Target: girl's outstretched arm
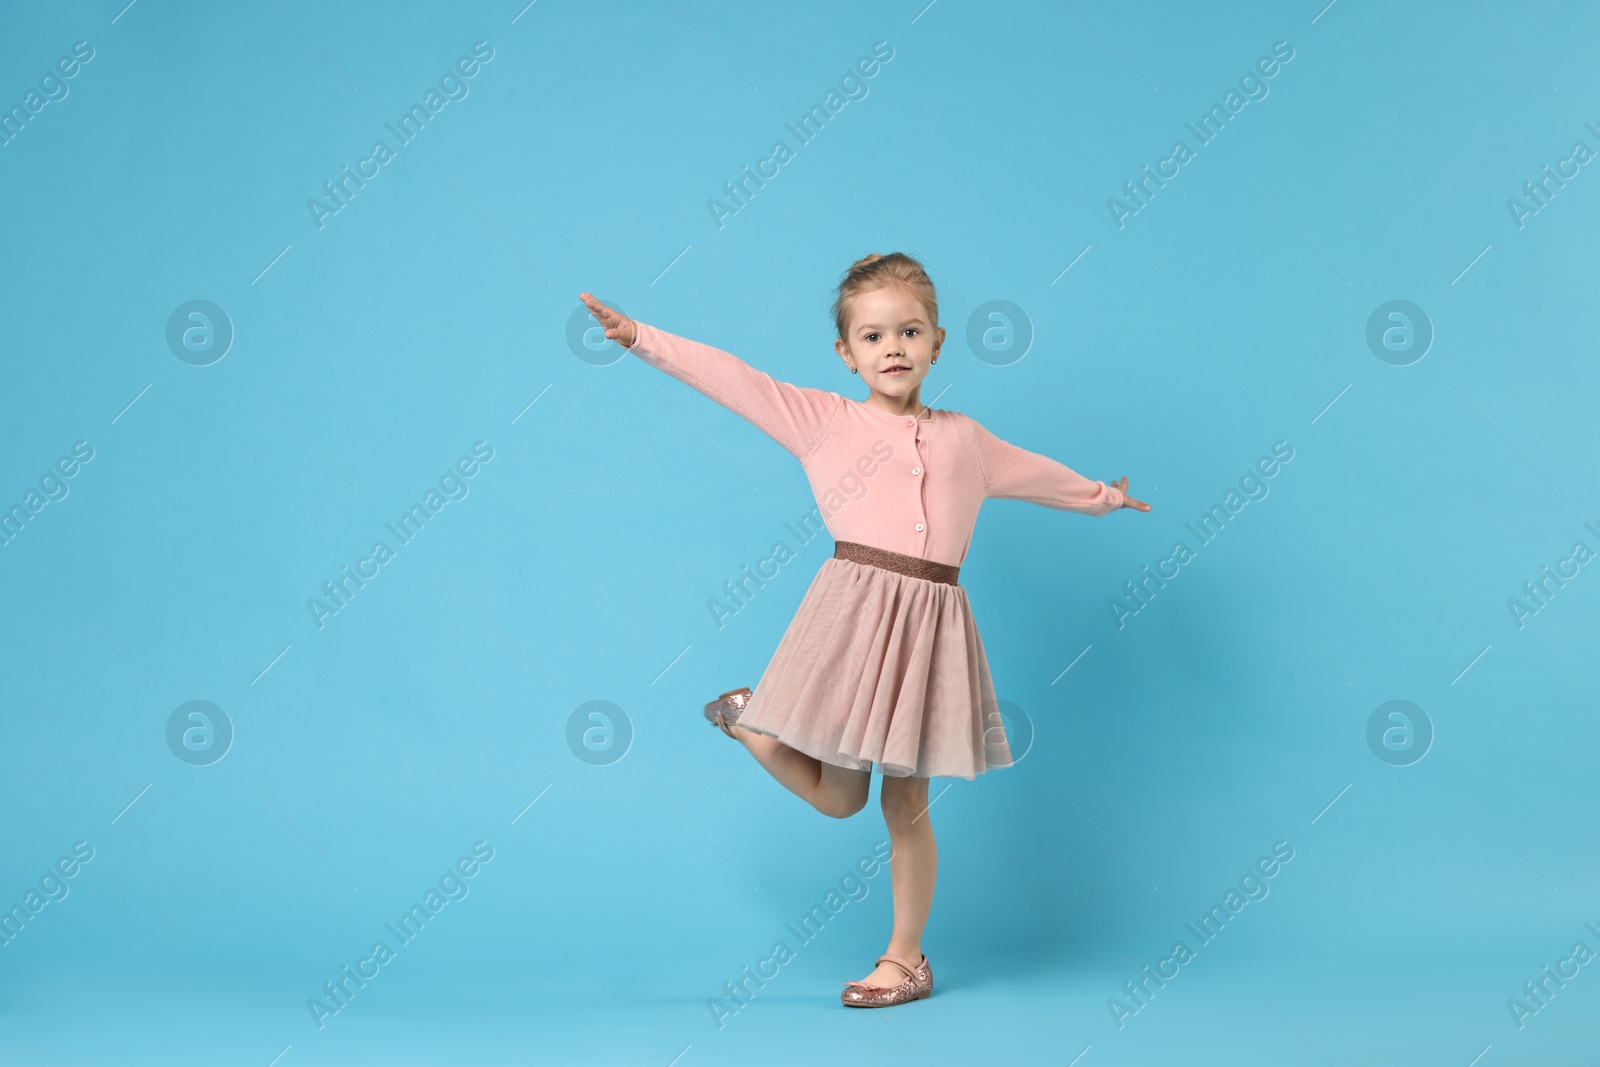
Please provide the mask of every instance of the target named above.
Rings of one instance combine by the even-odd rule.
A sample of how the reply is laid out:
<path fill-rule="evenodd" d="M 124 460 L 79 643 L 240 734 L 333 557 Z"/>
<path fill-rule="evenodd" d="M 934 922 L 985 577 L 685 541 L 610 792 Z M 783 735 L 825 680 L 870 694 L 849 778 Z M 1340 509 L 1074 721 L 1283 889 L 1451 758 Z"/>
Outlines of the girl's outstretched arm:
<path fill-rule="evenodd" d="M 778 380 L 730 353 L 630 319 L 601 303 L 586 292 L 579 295 L 605 329 L 605 335 L 647 363 L 680 380 L 752 423 L 803 461 L 822 438 L 831 418 L 843 400 L 839 394 L 795 385 Z"/>
<path fill-rule="evenodd" d="M 1103 515 L 1124 506 L 1148 512 L 1151 506 L 1126 495 L 1127 478 L 1109 483 L 1089 479 L 1051 458 L 1025 450 L 1000 439 L 973 420 L 967 417 L 984 482 L 986 497 L 1020 499 L 1061 510 L 1069 510 L 1091 515 Z"/>

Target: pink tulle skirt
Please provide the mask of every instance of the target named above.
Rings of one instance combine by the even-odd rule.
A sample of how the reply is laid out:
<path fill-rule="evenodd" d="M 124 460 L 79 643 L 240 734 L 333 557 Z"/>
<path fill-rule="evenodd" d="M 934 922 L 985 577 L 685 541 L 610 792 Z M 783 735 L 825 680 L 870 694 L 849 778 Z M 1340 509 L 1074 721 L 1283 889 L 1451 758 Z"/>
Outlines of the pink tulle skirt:
<path fill-rule="evenodd" d="M 823 563 L 738 720 L 739 725 L 772 737 L 825 763 L 897 776 L 974 778 L 989 769 L 1013 765 L 986 658 L 964 588 L 851 560 L 831 557 Z"/>

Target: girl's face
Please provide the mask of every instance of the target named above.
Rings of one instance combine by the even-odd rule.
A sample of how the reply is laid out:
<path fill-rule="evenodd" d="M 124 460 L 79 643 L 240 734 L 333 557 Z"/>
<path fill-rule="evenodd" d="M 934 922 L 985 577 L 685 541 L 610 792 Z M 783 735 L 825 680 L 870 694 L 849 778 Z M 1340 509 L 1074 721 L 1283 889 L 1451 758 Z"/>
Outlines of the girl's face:
<path fill-rule="evenodd" d="M 915 396 L 920 383 L 937 357 L 945 335 L 945 329 L 934 327 L 924 304 L 902 286 L 890 285 L 862 292 L 851 301 L 849 330 L 846 337 L 836 340 L 836 350 L 848 365 L 855 369 L 873 392 L 896 398 Z"/>

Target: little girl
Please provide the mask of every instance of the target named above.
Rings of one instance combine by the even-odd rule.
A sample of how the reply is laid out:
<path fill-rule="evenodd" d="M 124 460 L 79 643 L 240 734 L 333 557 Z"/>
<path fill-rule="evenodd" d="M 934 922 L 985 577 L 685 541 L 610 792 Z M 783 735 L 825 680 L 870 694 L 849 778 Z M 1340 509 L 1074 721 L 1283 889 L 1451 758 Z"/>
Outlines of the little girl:
<path fill-rule="evenodd" d="M 865 488 L 865 493 L 825 514 L 836 552 L 822 564 L 756 687 L 728 692 L 706 706 L 706 718 L 743 745 L 780 783 L 826 815 L 847 818 L 867 803 L 873 763 L 883 776 L 880 799 L 892 846 L 893 934 L 873 973 L 846 984 L 840 999 L 847 1006 L 884 1007 L 930 995 L 933 976 L 920 942 L 931 904 L 937 866 L 934 837 L 927 817 L 929 776 L 972 777 L 1012 763 L 981 639 L 958 575 L 981 504 L 990 497 L 1028 500 L 1052 508 L 1098 516 L 1123 507 L 1149 512 L 1150 506 L 1125 495 L 1127 477 L 1111 484 L 1089 480 L 1059 462 L 1008 444 L 962 413 L 923 407 L 919 386 L 939 357 L 946 330 L 939 326 L 934 285 L 916 259 L 898 253 L 869 255 L 850 266 L 833 306 L 838 356 L 869 388 L 865 402 L 777 380 L 731 354 L 629 319 L 585 293 L 579 294 L 611 340 L 750 421 L 799 459 L 820 504 L 845 481 Z"/>

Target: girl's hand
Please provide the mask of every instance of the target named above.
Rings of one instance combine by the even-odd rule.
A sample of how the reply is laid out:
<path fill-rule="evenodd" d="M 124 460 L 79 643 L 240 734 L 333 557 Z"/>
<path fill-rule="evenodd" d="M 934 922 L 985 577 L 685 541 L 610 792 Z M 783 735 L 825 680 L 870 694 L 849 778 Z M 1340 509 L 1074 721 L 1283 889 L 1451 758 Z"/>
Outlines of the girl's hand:
<path fill-rule="evenodd" d="M 632 320 L 601 303 L 588 292 L 580 292 L 580 298 L 599 322 L 604 326 L 606 338 L 616 341 L 626 348 L 631 348 L 636 341 L 636 326 Z"/>
<path fill-rule="evenodd" d="M 1123 507 L 1131 507 L 1146 512 L 1151 510 L 1150 505 L 1141 501 L 1136 500 L 1126 494 L 1126 489 L 1129 479 L 1125 476 L 1117 481 L 1108 483 L 1123 492 L 1124 498 Z"/>

